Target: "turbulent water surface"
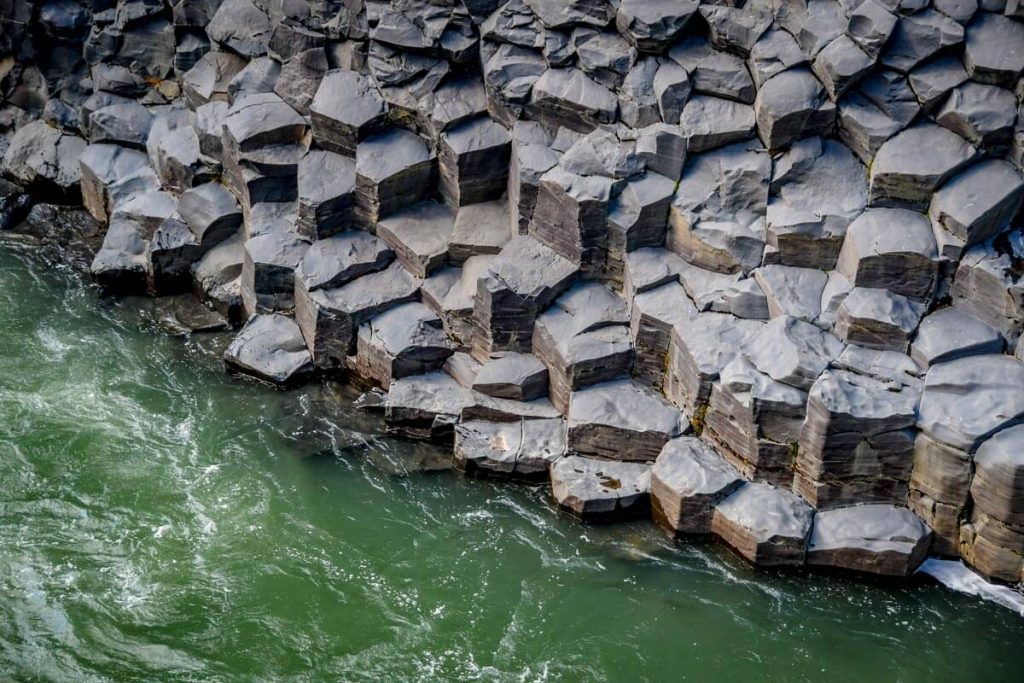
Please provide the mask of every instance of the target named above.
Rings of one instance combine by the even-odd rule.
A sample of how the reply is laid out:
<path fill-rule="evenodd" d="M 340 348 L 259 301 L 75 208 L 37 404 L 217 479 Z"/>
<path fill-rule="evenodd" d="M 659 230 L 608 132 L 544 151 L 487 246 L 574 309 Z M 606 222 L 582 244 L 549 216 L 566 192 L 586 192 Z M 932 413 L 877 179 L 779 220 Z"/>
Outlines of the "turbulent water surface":
<path fill-rule="evenodd" d="M 1024 619 L 1008 609 L 920 580 L 905 586 L 871 585 L 846 578 L 755 573 L 717 547 L 700 544 L 675 546 L 648 524 L 587 528 L 553 512 L 541 490 L 470 481 L 442 472 L 443 452 L 381 436 L 381 424 L 348 408 L 353 394 L 326 385 L 282 393 L 225 374 L 217 358 L 225 339 L 211 335 L 185 341 L 160 334 L 144 302 L 102 300 L 76 275 L 0 244 L 0 670 L 14 680 L 615 680 L 807 680 L 850 681 L 1020 680 L 1024 649 Z"/>

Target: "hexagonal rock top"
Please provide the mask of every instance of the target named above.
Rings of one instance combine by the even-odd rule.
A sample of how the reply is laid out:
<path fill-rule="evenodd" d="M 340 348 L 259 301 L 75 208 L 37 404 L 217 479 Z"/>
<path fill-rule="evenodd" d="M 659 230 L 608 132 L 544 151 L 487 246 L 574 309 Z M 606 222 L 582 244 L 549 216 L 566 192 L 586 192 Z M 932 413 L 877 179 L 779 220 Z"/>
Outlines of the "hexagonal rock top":
<path fill-rule="evenodd" d="M 867 573 L 884 576 L 909 576 L 926 557 L 931 537 L 931 530 L 910 510 L 889 505 L 860 505 L 817 512 L 807 547 L 806 561 L 809 565 Z"/>
<path fill-rule="evenodd" d="M 814 510 L 795 493 L 763 483 L 747 483 L 716 505 L 712 523 L 712 532 L 745 559 L 758 566 L 798 566 L 804 563 L 807 539 L 811 529 Z"/>
<path fill-rule="evenodd" d="M 553 498 L 560 508 L 585 521 L 605 522 L 643 516 L 649 513 L 650 465 L 645 463 L 618 462 L 577 456 L 569 456 L 556 461 L 550 468 Z"/>

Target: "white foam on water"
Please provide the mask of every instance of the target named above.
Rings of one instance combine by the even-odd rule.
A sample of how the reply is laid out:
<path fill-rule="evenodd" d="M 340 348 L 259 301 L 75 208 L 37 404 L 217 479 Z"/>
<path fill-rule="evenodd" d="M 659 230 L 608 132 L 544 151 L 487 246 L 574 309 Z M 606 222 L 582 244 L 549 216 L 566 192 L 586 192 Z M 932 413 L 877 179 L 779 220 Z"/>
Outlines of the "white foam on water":
<path fill-rule="evenodd" d="M 993 602 L 1024 616 L 1024 594 L 1009 587 L 991 583 L 972 571 L 959 561 L 928 558 L 916 571 L 934 578 L 949 589 L 985 599 Z"/>

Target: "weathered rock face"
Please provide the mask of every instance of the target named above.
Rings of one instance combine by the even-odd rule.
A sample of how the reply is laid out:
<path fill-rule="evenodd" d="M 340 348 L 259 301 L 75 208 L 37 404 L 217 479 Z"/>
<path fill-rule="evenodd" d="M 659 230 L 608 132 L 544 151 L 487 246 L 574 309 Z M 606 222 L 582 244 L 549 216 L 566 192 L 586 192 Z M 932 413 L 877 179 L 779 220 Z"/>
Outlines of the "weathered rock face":
<path fill-rule="evenodd" d="M 67 0 L 58 4 L 16 3 L 15 14 L 59 34 L 61 69 L 55 69 L 46 43 L 0 29 L 0 173 L 21 187 L 0 183 L 0 227 L 59 244 L 109 292 L 173 295 L 155 309 L 180 334 L 245 322 L 225 358 L 232 369 L 282 384 L 319 372 L 388 390 L 380 405 L 389 429 L 411 437 L 454 440 L 456 465 L 469 474 L 550 482 L 558 506 L 588 520 L 653 514 L 672 534 L 716 534 L 756 564 L 804 564 L 819 566 L 888 575 L 913 572 L 924 550 L 961 557 L 988 577 L 1018 582 L 1024 553 L 1023 483 L 1017 469 L 1024 396 L 1024 16 L 1020 2 L 928 1 L 484 0 L 329 2 Z M 62 207 L 81 200 L 91 219 Z M 53 28 L 57 12 L 74 28 Z"/>

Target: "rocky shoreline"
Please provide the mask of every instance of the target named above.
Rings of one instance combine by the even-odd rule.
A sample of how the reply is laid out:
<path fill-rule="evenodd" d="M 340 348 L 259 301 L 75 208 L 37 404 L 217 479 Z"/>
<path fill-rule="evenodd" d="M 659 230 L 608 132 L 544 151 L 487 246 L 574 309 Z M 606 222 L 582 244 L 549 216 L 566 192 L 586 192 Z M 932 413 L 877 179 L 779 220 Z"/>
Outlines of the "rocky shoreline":
<path fill-rule="evenodd" d="M 468 475 L 549 484 L 556 505 L 587 522 L 652 517 L 675 537 L 715 537 L 758 567 L 802 566 L 906 577 L 929 555 L 961 559 L 989 580 L 1024 582 L 1024 9 L 1018 0 L 760 0 L 715 4 L 684 0 L 119 0 L 6 1 L 0 44 L 1 150 L 0 228 L 63 246 L 62 258 L 86 268 L 105 292 L 169 297 L 166 312 L 184 332 L 239 328 L 223 359 L 230 369 L 285 386 L 322 376 L 372 387 L 359 401 L 400 435 L 452 444 L 454 464 Z"/>

